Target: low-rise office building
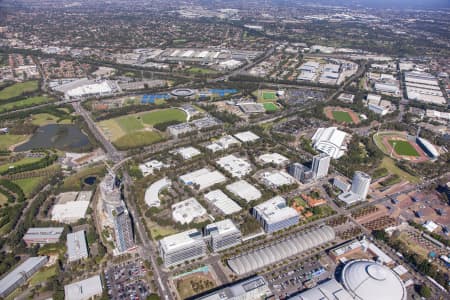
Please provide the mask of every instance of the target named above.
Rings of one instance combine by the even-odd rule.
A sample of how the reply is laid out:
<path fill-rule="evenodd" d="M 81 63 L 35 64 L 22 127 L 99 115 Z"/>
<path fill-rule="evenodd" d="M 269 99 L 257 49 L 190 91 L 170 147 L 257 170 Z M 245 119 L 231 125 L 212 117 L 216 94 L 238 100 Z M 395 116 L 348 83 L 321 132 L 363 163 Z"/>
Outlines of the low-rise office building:
<path fill-rule="evenodd" d="M 101 280 L 99 275 L 97 275 L 86 279 L 73 283 L 64 286 L 65 296 L 65 300 L 86 300 L 91 299 L 103 293 L 103 289 Z"/>
<path fill-rule="evenodd" d="M 221 221 L 209 224 L 205 228 L 205 236 L 211 248 L 215 252 L 230 248 L 237 245 L 241 243 L 242 239 L 242 235 L 240 231 L 230 219 L 226 219 Z"/>
<path fill-rule="evenodd" d="M 294 225 L 298 223 L 299 219 L 299 215 L 296 210 L 292 208 L 287 206 L 285 199 L 280 196 L 277 196 L 269 200 L 254 207 L 252 211 L 254 217 L 259 221 L 261 225 L 267 233 L 270 233 L 287 228 Z"/>
<path fill-rule="evenodd" d="M 85 232 L 86 231 L 82 230 L 74 233 L 69 233 L 67 236 L 67 243 L 66 241 L 67 248 L 68 262 L 72 262 L 83 259 L 88 257 L 88 249 L 86 241 Z"/>
<path fill-rule="evenodd" d="M 27 246 L 34 244 L 46 244 L 55 243 L 59 242 L 60 237 L 64 230 L 64 227 L 36 227 L 34 228 L 30 228 L 26 233 L 23 238 Z"/>
<path fill-rule="evenodd" d="M 202 257 L 206 254 L 207 247 L 203 239 L 202 233 L 196 229 L 193 229 L 186 231 L 169 236 L 164 238 L 159 241 L 159 251 L 160 255 L 164 262 L 165 267 L 169 267 L 181 264 L 187 261 L 193 260 Z"/>

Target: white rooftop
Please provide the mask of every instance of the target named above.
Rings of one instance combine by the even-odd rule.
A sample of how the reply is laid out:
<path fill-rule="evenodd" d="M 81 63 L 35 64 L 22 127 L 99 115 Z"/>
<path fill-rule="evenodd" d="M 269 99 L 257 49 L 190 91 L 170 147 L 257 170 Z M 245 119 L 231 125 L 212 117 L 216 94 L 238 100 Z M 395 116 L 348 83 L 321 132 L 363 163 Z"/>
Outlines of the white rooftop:
<path fill-rule="evenodd" d="M 248 183 L 248 182 L 244 180 L 240 180 L 240 181 L 235 182 L 226 186 L 226 189 L 234 194 L 240 198 L 244 199 L 248 202 L 259 199 L 262 195 L 260 191 L 252 185 Z"/>
<path fill-rule="evenodd" d="M 97 295 L 101 295 L 103 291 L 101 280 L 99 275 L 97 275 L 87 279 L 69 284 L 64 286 L 65 294 L 65 300 L 87 300 Z"/>
<path fill-rule="evenodd" d="M 340 130 L 335 127 L 330 127 L 328 128 L 321 128 L 317 129 L 317 130 L 312 138 L 312 141 L 314 145 L 314 148 L 324 153 L 326 153 L 333 158 L 337 159 L 341 157 L 346 149 L 344 142 L 347 135 L 345 132 Z"/>
<path fill-rule="evenodd" d="M 250 163 L 245 159 L 236 157 L 237 156 L 232 155 L 228 155 L 228 156 L 223 157 L 215 162 L 233 176 L 231 177 L 241 178 L 247 175 L 252 171 L 252 167 Z"/>
<path fill-rule="evenodd" d="M 269 224 L 273 224 L 292 217 L 298 216 L 298 212 L 294 209 L 286 205 L 286 201 L 282 196 L 277 196 L 273 198 L 254 207 L 253 209 L 257 211 L 260 216 Z"/>
<path fill-rule="evenodd" d="M 190 198 L 185 200 L 178 203 L 172 205 L 172 216 L 175 221 L 183 224 L 187 224 L 191 223 L 194 219 L 202 216 L 207 214 L 206 209 L 202 207 L 198 201 L 194 198 Z"/>
<path fill-rule="evenodd" d="M 237 139 L 230 135 L 225 135 L 227 136 L 223 136 L 217 140 L 206 146 L 206 148 L 207 148 L 214 152 L 225 150 L 234 145 L 239 145 L 240 143 Z"/>
<path fill-rule="evenodd" d="M 246 132 L 241 132 L 234 135 L 236 138 L 243 142 L 252 142 L 257 140 L 261 138 L 252 132 L 250 131 L 244 131 Z"/>
<path fill-rule="evenodd" d="M 239 231 L 239 230 L 233 222 L 229 219 L 224 219 L 224 220 L 213 223 L 208 224 L 205 228 L 205 231 L 212 231 L 216 232 L 212 234 L 215 234 L 221 235 L 223 234 L 227 234 L 233 232 Z"/>
<path fill-rule="evenodd" d="M 236 202 L 231 199 L 224 193 L 220 190 L 214 190 L 204 195 L 205 199 L 219 209 L 223 214 L 227 215 L 232 214 L 238 212 L 242 209 Z"/>
<path fill-rule="evenodd" d="M 219 183 L 225 182 L 227 179 L 223 174 L 218 171 L 211 171 L 205 168 L 203 168 L 196 171 L 180 176 L 180 180 L 181 180 L 187 185 L 198 185 L 200 190 L 204 189 Z"/>
<path fill-rule="evenodd" d="M 193 147 L 184 147 L 176 150 L 176 152 L 182 156 L 185 160 L 192 158 L 201 154 L 201 152 L 197 149 Z"/>
<path fill-rule="evenodd" d="M 160 191 L 165 189 L 169 187 L 171 185 L 171 181 L 166 177 L 155 182 L 148 187 L 145 193 L 144 199 L 146 203 L 149 207 L 159 207 L 161 203 L 159 196 Z"/>
<path fill-rule="evenodd" d="M 268 184 L 276 187 L 280 187 L 280 186 L 293 184 L 295 181 L 293 177 L 284 171 L 274 170 L 272 171 L 268 171 L 263 173 L 261 177 L 262 178 L 264 182 L 268 183 Z"/>
<path fill-rule="evenodd" d="M 64 223 L 70 223 L 75 222 L 85 217 L 87 209 L 89 205 L 92 194 L 89 190 L 88 192 L 81 192 L 76 194 L 76 200 L 71 200 L 72 194 L 62 195 L 60 195 L 60 199 L 59 203 L 55 204 L 51 212 L 52 220 Z"/>
<path fill-rule="evenodd" d="M 191 245 L 197 244 L 199 240 L 203 242 L 202 234 L 199 230 L 195 229 L 192 229 L 172 235 L 163 238 L 159 241 L 160 245 L 164 250 L 166 252 L 170 252 L 174 251 L 178 249 L 183 249 Z"/>
<path fill-rule="evenodd" d="M 167 167 L 169 166 L 160 161 L 156 160 L 152 160 L 150 161 L 149 161 L 139 165 L 139 169 L 140 169 L 144 177 L 150 174 L 154 174 L 154 170 L 159 170 L 163 168 Z"/>
<path fill-rule="evenodd" d="M 423 226 L 427 231 L 432 232 L 438 228 L 439 227 L 434 221 L 430 220 L 426 221 L 423 225 Z"/>
<path fill-rule="evenodd" d="M 76 232 L 67 234 L 67 247 L 68 261 L 71 262 L 82 259 L 88 257 L 88 250 L 84 230 L 83 230 Z"/>
<path fill-rule="evenodd" d="M 271 163 L 275 164 L 276 165 L 281 165 L 285 164 L 289 162 L 289 159 L 282 155 L 277 153 L 268 153 L 259 156 L 259 160 L 266 164 Z"/>

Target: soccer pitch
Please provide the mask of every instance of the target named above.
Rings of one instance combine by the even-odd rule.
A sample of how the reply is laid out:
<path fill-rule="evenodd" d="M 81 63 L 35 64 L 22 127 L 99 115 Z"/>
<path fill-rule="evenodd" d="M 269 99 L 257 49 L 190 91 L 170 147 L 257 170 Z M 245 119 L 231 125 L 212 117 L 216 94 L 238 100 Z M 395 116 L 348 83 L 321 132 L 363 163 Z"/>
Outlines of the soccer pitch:
<path fill-rule="evenodd" d="M 394 151 L 399 155 L 404 156 L 412 156 L 416 157 L 420 156 L 416 149 L 407 141 L 397 140 L 389 140 L 389 144 L 393 147 Z"/>
<path fill-rule="evenodd" d="M 332 111 L 333 117 L 336 121 L 341 122 L 349 123 L 353 123 L 353 121 L 349 113 L 344 111 Z"/>
<path fill-rule="evenodd" d="M 268 111 L 275 111 L 279 110 L 278 106 L 275 104 L 271 102 L 268 102 L 263 104 L 265 110 Z"/>

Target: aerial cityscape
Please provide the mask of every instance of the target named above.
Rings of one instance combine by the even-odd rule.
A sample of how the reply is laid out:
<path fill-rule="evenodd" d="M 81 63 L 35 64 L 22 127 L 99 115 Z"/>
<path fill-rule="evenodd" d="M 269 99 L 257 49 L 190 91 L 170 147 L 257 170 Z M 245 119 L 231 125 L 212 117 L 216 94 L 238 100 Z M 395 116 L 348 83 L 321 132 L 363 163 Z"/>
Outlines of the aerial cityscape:
<path fill-rule="evenodd" d="M 450 298 L 450 1 L 446 0 L 316 0 L 0 0 L 0 300 L 26 299 L 201 300 L 445 300 Z"/>

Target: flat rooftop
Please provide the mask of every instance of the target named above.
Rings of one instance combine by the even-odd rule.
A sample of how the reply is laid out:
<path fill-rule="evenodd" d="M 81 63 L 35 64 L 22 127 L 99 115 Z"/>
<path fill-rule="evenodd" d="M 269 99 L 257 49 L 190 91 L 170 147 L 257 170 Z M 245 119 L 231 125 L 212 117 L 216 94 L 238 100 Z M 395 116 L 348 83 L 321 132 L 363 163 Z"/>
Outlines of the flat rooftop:
<path fill-rule="evenodd" d="M 246 181 L 245 180 L 242 180 L 235 182 L 226 186 L 226 189 L 240 198 L 241 198 L 246 201 L 249 202 L 259 199 L 262 195 L 260 191 L 255 187 Z"/>

